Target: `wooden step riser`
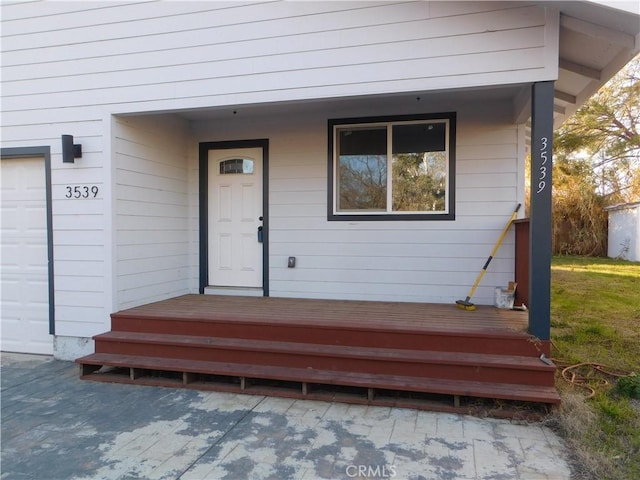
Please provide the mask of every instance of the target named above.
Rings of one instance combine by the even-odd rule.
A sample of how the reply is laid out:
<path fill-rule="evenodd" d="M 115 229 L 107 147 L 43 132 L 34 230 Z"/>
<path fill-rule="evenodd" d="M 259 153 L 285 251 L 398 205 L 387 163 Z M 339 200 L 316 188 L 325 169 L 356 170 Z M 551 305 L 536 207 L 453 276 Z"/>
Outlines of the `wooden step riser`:
<path fill-rule="evenodd" d="M 219 321 L 152 319 L 131 318 L 121 315 L 113 315 L 112 320 L 112 331 L 217 337 L 317 344 L 441 351 L 452 351 L 499 354 L 506 355 L 539 356 L 545 348 L 530 341 L 521 335 L 495 334 L 462 333 L 382 331 L 372 330 L 363 331 L 354 329 L 304 325 L 271 325 L 267 327 L 235 320 L 231 322 Z"/>
<path fill-rule="evenodd" d="M 96 353 L 161 357 L 169 359 L 176 359 L 279 366 L 286 367 L 292 366 L 322 370 L 370 373 L 461 380 L 546 386 L 553 386 L 554 375 L 552 370 L 538 369 L 511 368 L 504 366 L 476 364 L 457 365 L 432 361 L 398 360 L 391 360 L 369 356 L 365 358 L 353 358 L 330 356 L 296 352 L 253 351 L 250 347 L 243 349 L 208 348 L 203 346 L 160 344 L 97 340 L 96 345 Z"/>

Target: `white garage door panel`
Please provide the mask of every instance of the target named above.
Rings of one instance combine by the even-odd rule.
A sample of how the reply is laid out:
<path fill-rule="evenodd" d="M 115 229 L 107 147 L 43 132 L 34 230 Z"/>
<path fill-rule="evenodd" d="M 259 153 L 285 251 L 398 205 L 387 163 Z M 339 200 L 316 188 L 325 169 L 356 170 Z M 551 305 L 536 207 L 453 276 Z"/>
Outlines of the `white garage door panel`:
<path fill-rule="evenodd" d="M 44 161 L 38 157 L 33 159 L 9 159 L 2 160 L 1 168 L 2 186 L 1 248 L 0 253 L 2 275 L 1 286 L 1 347 L 3 351 L 10 351 L 28 353 L 51 354 L 53 350 L 52 337 L 49 333 L 48 264 L 46 206 L 46 193 Z"/>

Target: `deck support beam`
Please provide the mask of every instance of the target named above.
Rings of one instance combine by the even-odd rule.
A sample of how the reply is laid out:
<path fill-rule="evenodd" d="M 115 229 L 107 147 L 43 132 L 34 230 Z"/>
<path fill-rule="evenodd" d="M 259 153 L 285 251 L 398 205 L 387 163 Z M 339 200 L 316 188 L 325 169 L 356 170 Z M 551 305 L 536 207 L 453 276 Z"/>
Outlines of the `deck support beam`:
<path fill-rule="evenodd" d="M 530 245 L 529 260 L 530 268 L 529 299 L 530 303 L 529 318 L 529 332 L 542 341 L 548 341 L 550 337 L 550 285 L 552 242 L 552 152 L 554 112 L 554 81 L 542 81 L 532 85 L 532 117 L 530 215 Z"/>
<path fill-rule="evenodd" d="M 100 365 L 88 364 L 81 364 L 79 365 L 80 369 L 80 375 L 81 379 L 84 376 L 89 375 L 99 370 L 100 370 L 101 366 Z"/>
<path fill-rule="evenodd" d="M 183 372 L 183 377 L 182 382 L 183 380 L 183 385 L 187 385 L 194 382 L 197 378 L 197 374 L 189 372 Z"/>
<path fill-rule="evenodd" d="M 375 397 L 375 389 L 373 388 L 368 388 L 367 393 L 367 397 L 369 402 L 373 402 Z"/>

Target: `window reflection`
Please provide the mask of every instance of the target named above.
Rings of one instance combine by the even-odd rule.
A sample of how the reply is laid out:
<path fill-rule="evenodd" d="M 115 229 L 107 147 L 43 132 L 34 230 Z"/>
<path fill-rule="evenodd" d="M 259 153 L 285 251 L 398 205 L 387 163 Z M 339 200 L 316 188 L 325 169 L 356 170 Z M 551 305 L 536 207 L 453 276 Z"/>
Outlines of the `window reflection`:
<path fill-rule="evenodd" d="M 446 135 L 446 126 L 444 122 L 430 123 L 432 122 L 403 125 L 393 125 L 392 130 L 393 145 L 392 174 L 393 211 L 441 212 L 446 210 L 446 191 L 447 159 L 445 143 Z"/>
<path fill-rule="evenodd" d="M 352 128 L 339 130 L 338 161 L 338 183 L 339 187 L 338 204 L 338 209 L 343 211 L 354 210 L 372 210 L 385 211 L 387 203 L 387 140 L 385 127 L 377 127 L 375 128 Z"/>

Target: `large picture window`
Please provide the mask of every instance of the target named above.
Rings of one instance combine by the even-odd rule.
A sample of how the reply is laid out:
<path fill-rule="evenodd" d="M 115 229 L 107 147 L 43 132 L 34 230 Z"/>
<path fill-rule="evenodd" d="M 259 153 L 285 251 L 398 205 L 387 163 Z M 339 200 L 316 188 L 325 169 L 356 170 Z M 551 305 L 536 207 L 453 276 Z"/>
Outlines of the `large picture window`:
<path fill-rule="evenodd" d="M 455 113 L 436 115 L 363 119 L 329 120 L 329 220 L 368 220 L 401 219 L 405 220 L 454 219 L 454 178 L 455 168 L 454 153 Z"/>

